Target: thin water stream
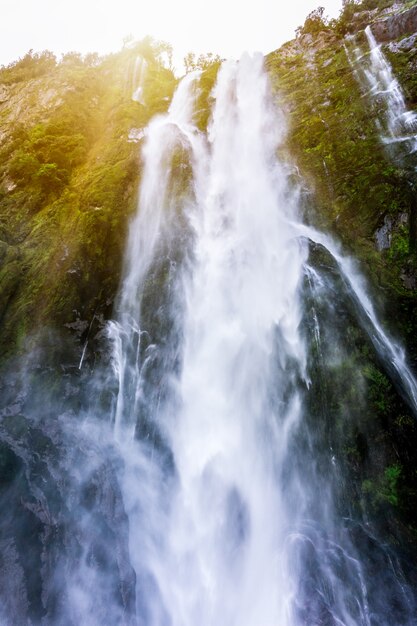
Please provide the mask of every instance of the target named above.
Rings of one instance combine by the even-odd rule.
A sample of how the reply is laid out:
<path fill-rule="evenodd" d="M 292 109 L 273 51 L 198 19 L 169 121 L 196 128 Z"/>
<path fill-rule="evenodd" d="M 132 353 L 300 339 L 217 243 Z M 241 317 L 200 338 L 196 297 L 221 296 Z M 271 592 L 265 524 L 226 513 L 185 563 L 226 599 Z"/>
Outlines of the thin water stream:
<path fill-rule="evenodd" d="M 347 39 L 347 51 L 348 57 L 359 81 L 365 93 L 375 101 L 383 102 L 383 111 L 378 120 L 381 140 L 386 145 L 398 146 L 401 151 L 413 154 L 417 149 L 417 114 L 407 108 L 403 91 L 393 71 L 391 66 L 373 35 L 371 27 L 367 26 L 365 30 L 369 51 L 364 52 L 355 42 L 354 38 Z"/>

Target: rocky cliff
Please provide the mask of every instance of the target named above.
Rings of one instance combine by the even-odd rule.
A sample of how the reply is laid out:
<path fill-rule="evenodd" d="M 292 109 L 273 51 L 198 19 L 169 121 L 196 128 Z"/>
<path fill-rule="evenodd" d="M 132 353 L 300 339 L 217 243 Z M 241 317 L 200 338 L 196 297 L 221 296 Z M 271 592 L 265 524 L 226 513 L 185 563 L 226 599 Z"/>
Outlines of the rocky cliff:
<path fill-rule="evenodd" d="M 402 8 L 400 4 L 398 13 L 392 14 L 384 18 L 375 20 L 372 25 L 372 30 L 378 42 L 384 43 L 387 42 L 391 42 L 404 36 L 414 34 L 417 30 L 417 7 L 415 6 L 407 10 L 401 10 Z"/>

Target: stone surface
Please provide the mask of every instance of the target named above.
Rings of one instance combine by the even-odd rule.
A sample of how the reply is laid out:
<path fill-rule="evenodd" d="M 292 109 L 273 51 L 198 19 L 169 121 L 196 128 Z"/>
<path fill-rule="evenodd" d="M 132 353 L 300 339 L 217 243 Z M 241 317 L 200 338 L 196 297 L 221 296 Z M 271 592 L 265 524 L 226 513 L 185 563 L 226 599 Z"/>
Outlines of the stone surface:
<path fill-rule="evenodd" d="M 6 102 L 9 96 L 9 90 L 7 87 L 7 86 L 0 84 L 0 103 Z"/>
<path fill-rule="evenodd" d="M 382 20 L 375 21 L 372 25 L 372 31 L 377 41 L 381 43 L 391 41 L 399 38 L 403 36 L 412 34 L 417 31 L 417 5 L 406 11 L 390 16 Z"/>
<path fill-rule="evenodd" d="M 378 251 L 382 251 L 391 247 L 392 240 L 392 236 L 393 232 L 397 231 L 401 227 L 407 225 L 409 220 L 407 212 L 403 212 L 398 215 L 395 218 L 389 215 L 385 216 L 383 225 L 375 231 L 375 237 L 376 247 Z"/>
<path fill-rule="evenodd" d="M 401 40 L 397 42 L 390 42 L 388 45 L 389 50 L 394 53 L 402 51 L 409 51 L 413 49 L 416 45 L 417 33 L 414 34 Z"/>

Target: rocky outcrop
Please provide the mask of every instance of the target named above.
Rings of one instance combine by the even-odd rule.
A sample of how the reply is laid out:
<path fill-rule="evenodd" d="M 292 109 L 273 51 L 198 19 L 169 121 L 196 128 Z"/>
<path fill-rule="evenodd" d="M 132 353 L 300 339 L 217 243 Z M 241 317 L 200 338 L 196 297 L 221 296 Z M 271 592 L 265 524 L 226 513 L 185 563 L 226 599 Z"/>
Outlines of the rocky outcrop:
<path fill-rule="evenodd" d="M 415 6 L 406 11 L 392 15 L 382 20 L 375 21 L 372 25 L 372 31 L 377 41 L 381 43 L 392 41 L 406 35 L 409 35 L 417 31 L 417 6 Z"/>

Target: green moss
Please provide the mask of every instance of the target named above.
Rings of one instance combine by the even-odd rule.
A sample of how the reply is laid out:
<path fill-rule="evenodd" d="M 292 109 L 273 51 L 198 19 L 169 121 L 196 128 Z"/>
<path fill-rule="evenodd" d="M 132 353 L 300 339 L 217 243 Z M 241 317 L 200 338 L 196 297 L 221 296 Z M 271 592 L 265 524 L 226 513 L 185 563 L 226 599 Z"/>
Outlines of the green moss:
<path fill-rule="evenodd" d="M 402 467 L 398 464 L 397 464 L 386 467 L 384 474 L 383 489 L 381 495 L 385 499 L 394 506 L 398 506 L 399 502 L 398 485 L 399 480 L 402 474 Z"/>
<path fill-rule="evenodd" d="M 417 78 L 415 69 L 417 61 L 417 50 L 414 46 L 409 50 L 399 50 L 395 52 L 392 51 L 389 46 L 383 46 L 383 52 L 391 64 L 396 77 L 401 85 L 405 95 L 408 107 L 412 109 L 417 107 Z"/>
<path fill-rule="evenodd" d="M 392 410 L 392 404 L 395 394 L 391 383 L 385 374 L 384 374 L 372 364 L 368 364 L 363 369 L 363 373 L 369 385 L 370 398 L 372 403 L 373 408 L 377 414 L 384 416 Z"/>
<path fill-rule="evenodd" d="M 267 63 L 274 88 L 289 111 L 289 129 L 288 146 L 315 193 L 321 216 L 340 233 L 341 237 L 354 241 L 358 238 L 371 237 L 381 217 L 387 212 L 397 212 L 408 209 L 408 188 L 400 169 L 388 161 L 381 145 L 375 123 L 377 112 L 370 103 L 365 100 L 350 66 L 343 44 L 329 33 L 324 33 L 310 55 L 308 49 L 301 53 L 290 55 L 278 51 L 268 56 Z"/>
<path fill-rule="evenodd" d="M 386 503 L 387 503 L 393 507 L 398 507 L 400 503 L 400 499 L 399 484 L 403 473 L 403 469 L 401 465 L 397 463 L 386 467 L 383 473 L 376 482 L 368 479 L 367 479 L 362 482 L 362 492 L 365 497 L 370 500 L 371 505 L 374 509 Z"/>

